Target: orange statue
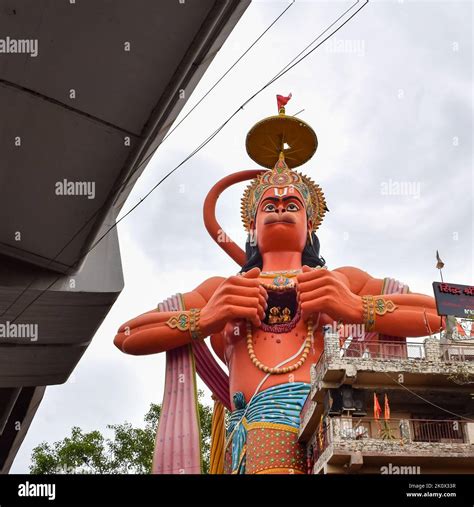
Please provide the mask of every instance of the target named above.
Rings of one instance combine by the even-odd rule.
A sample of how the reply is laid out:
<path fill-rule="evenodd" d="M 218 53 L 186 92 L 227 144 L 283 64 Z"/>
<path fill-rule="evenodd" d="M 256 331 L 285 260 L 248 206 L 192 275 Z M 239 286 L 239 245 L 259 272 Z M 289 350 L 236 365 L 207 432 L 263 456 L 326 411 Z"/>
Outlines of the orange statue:
<path fill-rule="evenodd" d="M 244 268 L 235 276 L 210 278 L 182 297 L 184 311 L 151 311 L 122 324 L 115 338 L 115 345 L 125 353 L 139 355 L 163 352 L 210 337 L 212 349 L 228 368 L 232 412 L 226 440 L 225 469 L 226 473 L 306 473 L 304 450 L 297 441 L 299 414 L 309 390 L 311 365 L 317 362 L 323 348 L 323 326 L 330 325 L 335 329 L 341 324 L 359 324 L 375 341 L 384 335 L 403 337 L 424 336 L 440 327 L 433 297 L 406 291 L 388 294 L 384 288 L 388 280 L 377 279 L 354 267 L 328 269 L 319 254 L 319 242 L 315 233 L 327 210 L 324 196 L 318 185 L 293 169 L 308 160 L 316 150 L 317 138 L 311 127 L 299 119 L 285 114 L 284 104 L 279 101 L 279 114 L 259 122 L 247 135 L 247 150 L 253 159 L 268 169 L 238 172 L 223 179 L 211 191 L 205 203 L 204 216 L 207 228 L 216 241 L 220 230 L 214 215 L 217 196 L 231 184 L 253 178 L 242 199 L 242 217 L 249 234 L 245 253 L 229 239 L 219 244 Z"/>

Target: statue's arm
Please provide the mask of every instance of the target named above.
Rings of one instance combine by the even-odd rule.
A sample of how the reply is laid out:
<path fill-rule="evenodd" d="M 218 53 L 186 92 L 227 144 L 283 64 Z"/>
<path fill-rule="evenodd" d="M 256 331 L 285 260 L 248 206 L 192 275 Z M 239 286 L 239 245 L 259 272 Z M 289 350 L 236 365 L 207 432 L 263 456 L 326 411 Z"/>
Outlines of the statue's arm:
<path fill-rule="evenodd" d="M 173 316 L 179 315 L 182 311 L 168 312 L 163 312 L 153 309 L 126 322 L 120 327 L 113 343 L 122 351 L 129 354 L 138 355 L 157 353 L 185 345 L 191 341 L 190 332 L 183 332 L 176 328 L 169 327 L 166 323 Z M 185 308 L 203 308 L 209 300 L 216 289 L 225 278 L 219 277 L 214 277 L 205 281 L 192 291 L 183 294 Z"/>
<path fill-rule="evenodd" d="M 412 293 L 404 294 L 392 294 L 382 295 L 383 280 L 374 278 L 367 273 L 359 269 L 351 267 L 338 268 L 332 271 L 326 270 L 313 270 L 304 266 L 302 274 L 298 275 L 298 289 L 303 317 L 307 320 L 310 316 L 321 312 L 329 316 L 335 323 L 340 321 L 346 324 L 364 324 L 363 296 L 371 295 L 382 299 L 392 301 L 396 306 L 395 311 L 376 316 L 373 331 L 378 333 L 396 336 L 424 336 L 439 331 L 441 322 L 436 310 L 434 299 L 425 295 Z"/>
<path fill-rule="evenodd" d="M 388 312 L 382 316 L 377 315 L 374 331 L 383 334 L 398 336 L 423 336 L 440 331 L 441 321 L 436 309 L 436 304 L 434 298 L 426 295 L 417 293 L 397 294 L 381 294 L 384 280 L 375 278 L 366 272 L 355 267 L 344 267 L 333 270 L 346 277 L 351 291 L 360 296 L 370 295 L 391 301 L 398 307 L 392 312 Z"/>
<path fill-rule="evenodd" d="M 234 276 L 226 279 L 219 277 L 214 277 L 207 280 L 192 291 L 183 295 L 186 309 L 197 308 L 201 309 L 199 324 L 201 334 L 203 338 L 220 332 L 228 321 L 234 318 L 245 318 L 251 320 L 257 327 L 264 314 L 266 302 L 265 295 L 259 287 L 258 278 L 259 270 L 252 270 L 242 277 Z M 170 327 L 167 323 L 170 318 L 184 312 L 161 312 L 152 310 L 137 317 L 123 324 L 114 339 L 114 344 L 123 352 L 135 355 L 143 355 L 161 352 L 185 345 L 191 342 L 191 337 L 189 332 Z"/>

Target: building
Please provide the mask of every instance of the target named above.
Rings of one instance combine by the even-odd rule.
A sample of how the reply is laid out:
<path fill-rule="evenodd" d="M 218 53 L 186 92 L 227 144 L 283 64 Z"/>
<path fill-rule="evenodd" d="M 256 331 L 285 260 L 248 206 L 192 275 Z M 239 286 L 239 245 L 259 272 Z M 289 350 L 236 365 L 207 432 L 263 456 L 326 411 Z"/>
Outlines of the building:
<path fill-rule="evenodd" d="M 151 155 L 160 144 L 202 76 L 249 4 L 251 0 L 213 0 L 107 1 L 89 0 L 54 2 L 38 0 L 7 0 L 0 5 L 1 38 L 31 42 L 31 52 L 0 52 L 0 145 L 2 154 L 0 180 L 3 191 L 0 206 L 0 322 L 3 331 L 0 338 L 0 474 L 8 472 L 48 385 L 64 383 L 71 374 L 123 287 L 123 281 L 118 238 L 114 230 L 89 253 L 98 238 L 113 225 L 127 197 Z M 72 183 L 94 183 L 87 196 L 68 198 L 55 191 Z M 29 335 L 9 331 L 12 324 L 37 326 Z"/>
<path fill-rule="evenodd" d="M 312 366 L 311 390 L 301 416 L 300 441 L 306 443 L 310 470 L 315 474 L 352 473 L 402 474 L 453 473 L 474 473 L 474 345 L 470 343 L 446 342 L 429 336 L 422 342 L 399 341 L 359 342 L 347 346 L 341 343 L 339 334 L 328 331 L 325 336 L 324 351 L 317 364 Z M 374 418 L 374 392 L 381 408 L 380 418 Z M 388 419 L 384 419 L 385 394 L 390 412 Z"/>

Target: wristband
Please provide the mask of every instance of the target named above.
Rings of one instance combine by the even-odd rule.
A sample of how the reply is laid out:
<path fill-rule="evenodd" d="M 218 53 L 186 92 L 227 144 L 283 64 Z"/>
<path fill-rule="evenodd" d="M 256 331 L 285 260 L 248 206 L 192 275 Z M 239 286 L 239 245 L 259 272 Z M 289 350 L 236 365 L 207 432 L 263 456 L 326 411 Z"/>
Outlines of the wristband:
<path fill-rule="evenodd" d="M 193 340 L 201 339 L 202 337 L 199 325 L 200 313 L 201 309 L 193 308 L 186 312 L 182 312 L 177 315 L 170 317 L 166 323 L 170 328 L 174 329 L 176 328 L 180 331 L 184 332 L 189 331 L 190 335 Z"/>

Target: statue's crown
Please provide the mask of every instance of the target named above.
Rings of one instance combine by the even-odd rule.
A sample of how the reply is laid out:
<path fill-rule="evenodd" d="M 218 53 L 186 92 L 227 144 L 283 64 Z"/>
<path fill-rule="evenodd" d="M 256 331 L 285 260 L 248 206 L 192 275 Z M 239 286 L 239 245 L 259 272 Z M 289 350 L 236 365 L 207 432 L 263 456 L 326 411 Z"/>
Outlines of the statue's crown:
<path fill-rule="evenodd" d="M 270 187 L 287 187 L 297 189 L 303 198 L 305 203 L 308 220 L 312 221 L 313 230 L 316 230 L 322 221 L 327 210 L 326 202 L 321 188 L 308 177 L 291 169 L 289 165 L 296 167 L 304 163 L 312 157 L 317 147 L 317 137 L 312 128 L 302 120 L 294 116 L 286 116 L 284 107 L 290 98 L 292 94 L 288 97 L 277 96 L 279 112 L 277 116 L 268 117 L 254 125 L 247 135 L 246 144 L 247 152 L 253 160 L 269 169 L 255 178 L 246 189 L 242 198 L 241 212 L 244 225 L 248 232 L 250 228 L 250 224 L 255 218 L 259 202 L 264 192 Z"/>
<path fill-rule="evenodd" d="M 293 188 L 299 191 L 304 200 L 308 220 L 312 221 L 313 230 L 317 229 L 322 221 L 327 210 L 325 198 L 321 188 L 308 177 L 289 168 L 285 161 L 283 152 L 278 161 L 273 169 L 264 172 L 255 178 L 247 187 L 242 198 L 241 211 L 242 218 L 245 229 L 249 232 L 251 221 L 255 219 L 258 206 L 262 196 L 267 189 L 273 187 L 286 187 Z"/>

